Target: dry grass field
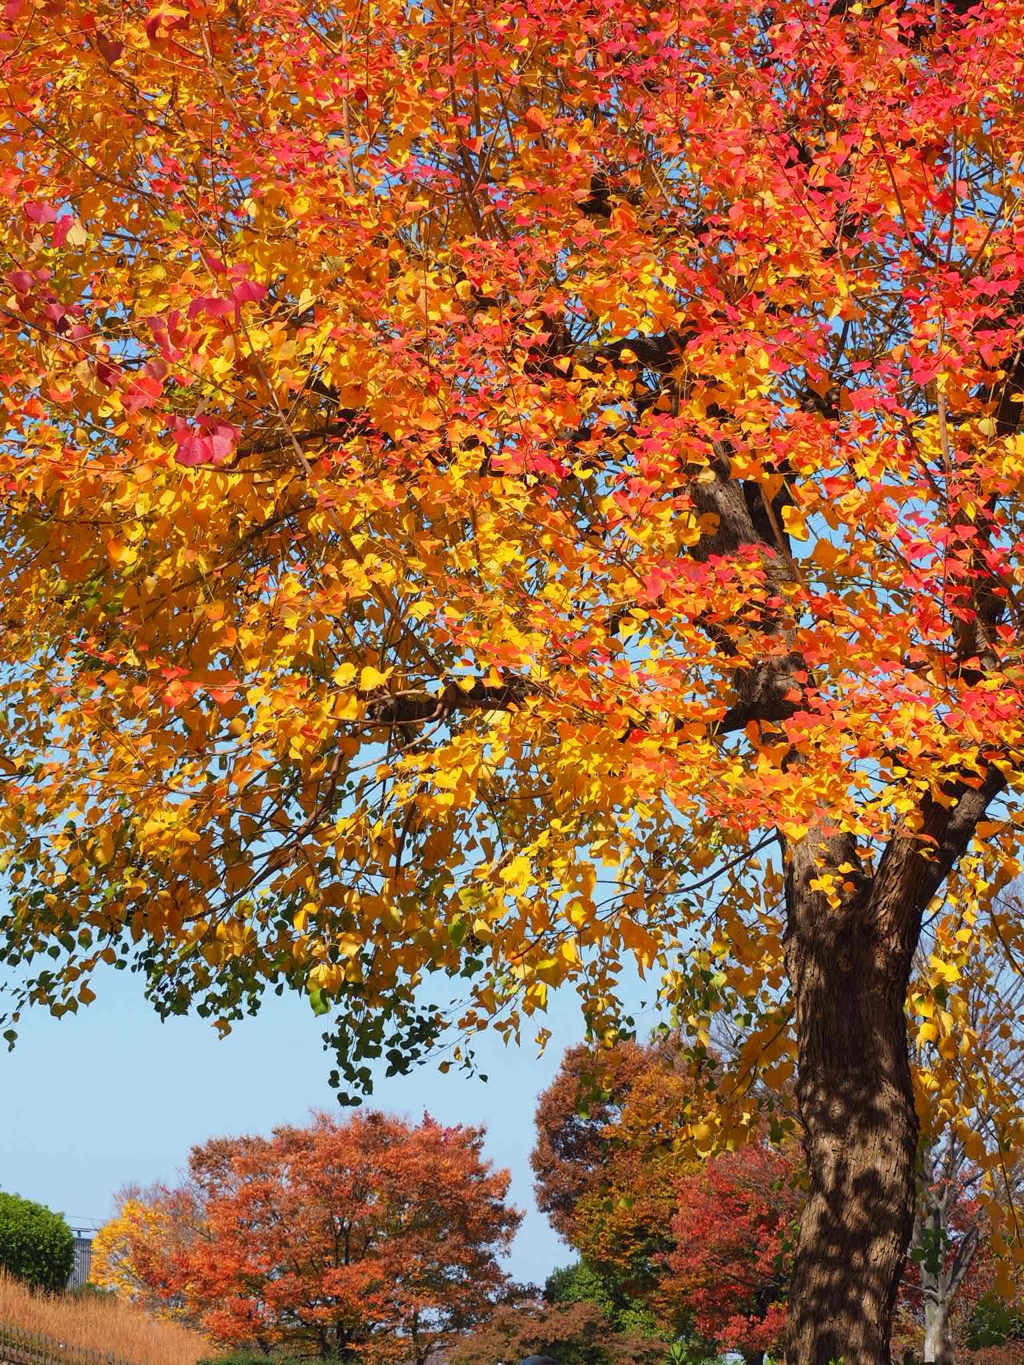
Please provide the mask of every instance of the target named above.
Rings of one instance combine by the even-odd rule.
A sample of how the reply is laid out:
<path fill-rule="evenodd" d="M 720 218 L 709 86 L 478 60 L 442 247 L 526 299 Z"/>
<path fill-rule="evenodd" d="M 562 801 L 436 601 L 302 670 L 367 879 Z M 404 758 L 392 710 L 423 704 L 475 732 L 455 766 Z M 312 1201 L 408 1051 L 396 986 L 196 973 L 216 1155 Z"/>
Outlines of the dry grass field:
<path fill-rule="evenodd" d="M 73 1296 L 51 1297 L 32 1294 L 22 1284 L 0 1275 L 0 1323 L 50 1337 L 68 1346 L 109 1354 L 133 1365 L 194 1365 L 201 1358 L 214 1356 L 219 1353 L 200 1335 L 176 1324 L 155 1321 L 129 1306 L 113 1300 Z"/>

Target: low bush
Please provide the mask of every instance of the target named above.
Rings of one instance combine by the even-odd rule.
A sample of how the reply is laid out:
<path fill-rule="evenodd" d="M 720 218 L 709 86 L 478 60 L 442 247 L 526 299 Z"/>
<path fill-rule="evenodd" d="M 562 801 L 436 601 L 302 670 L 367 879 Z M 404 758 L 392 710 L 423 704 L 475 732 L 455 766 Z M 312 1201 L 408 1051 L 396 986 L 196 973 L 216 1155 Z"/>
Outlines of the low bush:
<path fill-rule="evenodd" d="M 241 1351 L 225 1356 L 211 1357 L 197 1361 L 195 1365 L 312 1365 L 309 1357 L 302 1358 L 290 1356 L 269 1355 L 256 1351 Z M 333 1361 L 317 1356 L 315 1365 L 341 1365 L 340 1361 Z"/>
<path fill-rule="evenodd" d="M 0 1192 L 0 1270 L 35 1288 L 54 1293 L 64 1289 L 72 1272 L 74 1253 L 73 1234 L 63 1218 L 42 1205 L 13 1195 Z"/>
<path fill-rule="evenodd" d="M 976 1352 L 993 1347 L 1001 1347 L 1008 1343 L 1021 1354 L 1024 1335 L 1024 1316 L 1018 1307 L 1005 1303 L 996 1293 L 990 1292 L 981 1296 L 974 1306 L 968 1324 L 966 1344 L 969 1350 Z"/>
<path fill-rule="evenodd" d="M 227 1355 L 213 1356 L 197 1361 L 195 1365 L 350 1365 L 350 1358 L 333 1357 L 327 1358 L 318 1356 L 314 1358 L 262 1353 L 258 1351 L 251 1351 L 242 1350 Z"/>
<path fill-rule="evenodd" d="M 263 1353 L 244 1352 L 240 1353 L 236 1352 L 226 1356 L 204 1358 L 198 1361 L 195 1365 L 268 1365 L 268 1361 L 273 1361 L 273 1365 L 292 1365 L 292 1363 L 271 1357 Z"/>
<path fill-rule="evenodd" d="M 199 1360 L 195 1365 L 268 1365 L 268 1361 L 273 1361 L 273 1365 L 292 1365 L 291 1361 L 276 1359 L 260 1352 L 236 1352 L 226 1356 L 210 1357 Z"/>

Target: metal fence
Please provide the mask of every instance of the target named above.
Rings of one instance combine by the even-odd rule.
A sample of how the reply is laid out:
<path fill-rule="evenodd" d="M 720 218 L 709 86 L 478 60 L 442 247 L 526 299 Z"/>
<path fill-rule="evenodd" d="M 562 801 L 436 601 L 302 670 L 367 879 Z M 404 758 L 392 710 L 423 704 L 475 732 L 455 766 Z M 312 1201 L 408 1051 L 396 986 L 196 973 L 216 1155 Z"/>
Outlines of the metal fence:
<path fill-rule="evenodd" d="M 0 1323 L 0 1362 L 4 1365 L 130 1365 L 111 1354 L 97 1352 L 76 1346 L 66 1345 L 56 1339 Z"/>

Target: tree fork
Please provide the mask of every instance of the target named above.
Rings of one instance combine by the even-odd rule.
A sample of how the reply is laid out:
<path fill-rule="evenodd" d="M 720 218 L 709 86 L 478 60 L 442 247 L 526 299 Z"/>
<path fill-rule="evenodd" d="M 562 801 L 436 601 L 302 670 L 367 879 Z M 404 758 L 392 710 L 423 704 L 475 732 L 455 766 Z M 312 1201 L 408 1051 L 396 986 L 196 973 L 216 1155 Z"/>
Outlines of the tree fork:
<path fill-rule="evenodd" d="M 864 870 L 853 836 L 813 831 L 789 849 L 786 885 L 786 966 L 793 994 L 798 1052 L 797 1089 L 811 1191 L 801 1220 L 791 1285 L 787 1340 L 787 1365 L 888 1365 L 892 1314 L 913 1222 L 918 1124 L 914 1104 L 905 1016 L 906 994 L 925 907 L 965 851 L 985 810 L 1006 783 L 1003 773 L 993 765 L 982 779 L 968 777 L 921 801 L 918 830 L 899 830 L 888 843 L 873 876 Z M 832 877 L 831 900 L 825 887 L 813 883 Z"/>

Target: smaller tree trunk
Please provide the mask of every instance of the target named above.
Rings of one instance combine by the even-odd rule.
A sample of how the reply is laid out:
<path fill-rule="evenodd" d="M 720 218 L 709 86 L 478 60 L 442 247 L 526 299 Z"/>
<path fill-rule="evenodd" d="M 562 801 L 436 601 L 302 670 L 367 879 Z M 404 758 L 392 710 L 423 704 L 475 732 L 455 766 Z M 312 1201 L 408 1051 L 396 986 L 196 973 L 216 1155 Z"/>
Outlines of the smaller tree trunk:
<path fill-rule="evenodd" d="M 925 1365 L 955 1365 L 955 1353 L 949 1329 L 948 1302 L 942 1295 L 937 1300 L 928 1295 L 925 1300 L 925 1333 L 924 1356 Z"/>
<path fill-rule="evenodd" d="M 952 1307 L 974 1260 L 980 1237 L 980 1222 L 960 1230 L 960 1241 L 955 1244 L 950 1232 L 952 1215 L 957 1201 L 958 1181 L 964 1150 L 959 1138 L 950 1130 L 940 1146 L 928 1143 L 920 1154 L 918 1209 L 912 1241 L 918 1262 L 924 1307 L 925 1342 L 924 1365 L 955 1365 L 955 1353 L 949 1325 Z"/>

